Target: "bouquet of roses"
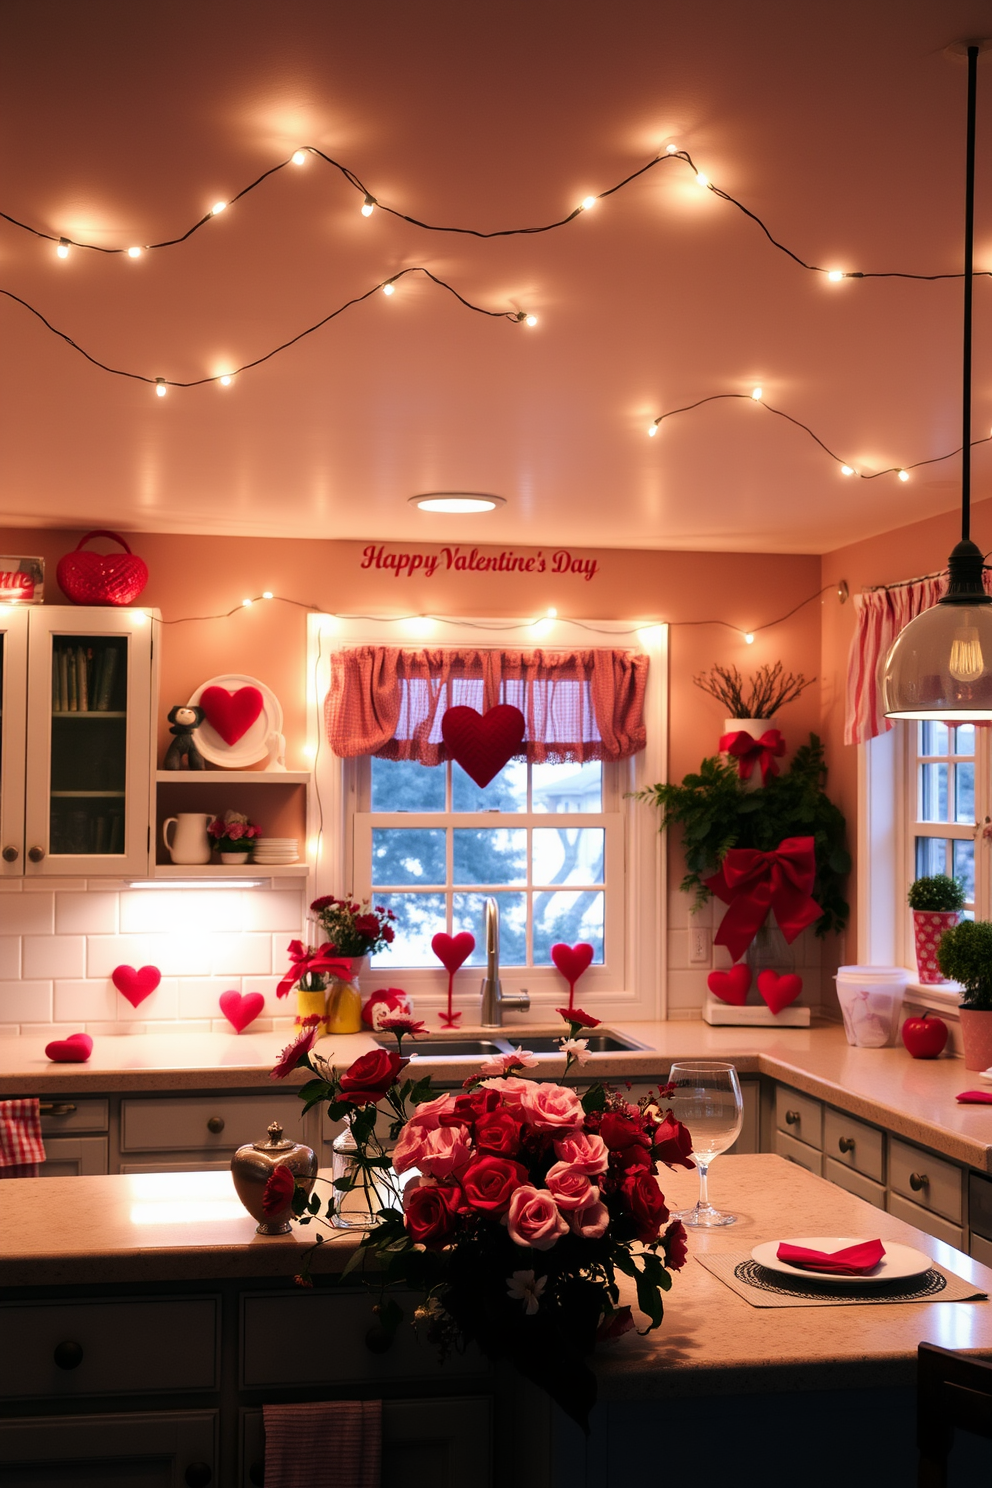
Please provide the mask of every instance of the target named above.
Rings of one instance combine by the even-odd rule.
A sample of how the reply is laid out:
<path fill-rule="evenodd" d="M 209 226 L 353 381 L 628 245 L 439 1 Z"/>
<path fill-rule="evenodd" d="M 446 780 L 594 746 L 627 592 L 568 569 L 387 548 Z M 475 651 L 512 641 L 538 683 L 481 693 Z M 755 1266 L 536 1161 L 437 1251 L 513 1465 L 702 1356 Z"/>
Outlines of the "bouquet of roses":
<path fill-rule="evenodd" d="M 298 1092 L 308 1107 L 326 1101 L 331 1119 L 349 1121 L 356 1146 L 351 1172 L 334 1182 L 338 1197 L 361 1185 L 368 1201 L 369 1224 L 343 1274 L 365 1261 L 377 1263 L 378 1325 L 387 1342 L 404 1315 L 386 1291 L 392 1283 L 423 1293 L 414 1318 L 443 1352 L 472 1340 L 491 1358 L 506 1358 L 549 1393 L 584 1428 L 595 1399 L 595 1378 L 586 1361 L 598 1341 L 619 1336 L 634 1326 L 630 1306 L 621 1306 L 617 1272 L 632 1278 L 650 1332 L 663 1321 L 662 1294 L 686 1259 L 685 1229 L 671 1218 L 656 1176 L 660 1164 L 693 1168 L 690 1134 L 664 1105 L 667 1088 L 633 1106 L 602 1082 L 585 1090 L 524 1078 L 517 1072 L 538 1065 L 536 1057 L 522 1049 L 486 1060 L 458 1095 L 433 1090 L 430 1079 L 407 1079 L 401 1039 L 424 1029 L 405 1015 L 382 1020 L 397 1037 L 397 1052 L 379 1049 L 362 1056 L 340 1075 L 311 1052 L 317 1033 L 310 1029 L 286 1050 L 274 1076 L 306 1063 L 316 1077 Z M 562 1045 L 568 1071 L 588 1057 L 581 1031 L 599 1021 L 575 1009 L 559 1010 L 570 1026 Z M 297 1190 L 293 1206 L 302 1223 L 333 1222 L 339 1197 L 326 1204 Z M 275 1169 L 272 1204 L 285 1206 L 294 1181 Z M 390 1152 L 379 1138 L 384 1114 L 390 1119 Z"/>
<path fill-rule="evenodd" d="M 207 828 L 213 847 L 222 852 L 231 852 L 250 851 L 253 840 L 261 835 L 261 828 L 251 823 L 248 817 L 228 809 L 223 818 L 216 817 Z"/>
<path fill-rule="evenodd" d="M 370 901 L 359 904 L 330 896 L 322 896 L 311 903 L 310 912 L 319 922 L 333 948 L 340 956 L 359 957 L 381 951 L 395 939 L 393 924 L 397 915 L 381 906 L 372 907 Z"/>

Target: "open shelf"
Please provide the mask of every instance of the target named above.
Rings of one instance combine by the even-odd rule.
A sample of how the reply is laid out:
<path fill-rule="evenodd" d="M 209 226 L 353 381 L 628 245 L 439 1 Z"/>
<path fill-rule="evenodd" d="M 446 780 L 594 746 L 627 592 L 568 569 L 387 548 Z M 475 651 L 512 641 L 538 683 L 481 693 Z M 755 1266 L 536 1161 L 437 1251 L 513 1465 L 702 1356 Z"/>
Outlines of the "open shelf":
<path fill-rule="evenodd" d="M 157 864 L 153 871 L 153 877 L 158 879 L 227 878 L 264 878 L 287 877 L 305 878 L 309 870 L 307 862 L 288 865 L 246 864 L 242 865 L 209 864 L 203 865 Z"/>
<path fill-rule="evenodd" d="M 222 782 L 278 785 L 283 784 L 308 784 L 310 779 L 310 771 L 284 771 L 220 770 L 192 771 L 186 770 L 176 771 L 160 770 L 156 771 L 155 779 L 158 784 L 192 785 L 207 784 L 217 785 Z"/>

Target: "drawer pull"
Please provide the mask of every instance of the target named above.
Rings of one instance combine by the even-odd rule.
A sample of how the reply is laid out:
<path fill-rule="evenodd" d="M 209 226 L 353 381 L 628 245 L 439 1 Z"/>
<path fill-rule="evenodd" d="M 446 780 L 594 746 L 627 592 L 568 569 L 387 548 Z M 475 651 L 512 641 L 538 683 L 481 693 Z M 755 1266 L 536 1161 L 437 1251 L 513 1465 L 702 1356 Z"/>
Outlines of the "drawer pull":
<path fill-rule="evenodd" d="M 222 1133 L 225 1127 L 225 1122 L 223 1117 L 214 1115 L 207 1119 L 207 1127 L 210 1132 L 216 1134 Z"/>
<path fill-rule="evenodd" d="M 29 849 L 28 855 L 30 860 L 35 863 L 41 862 L 45 857 L 45 849 L 35 846 Z"/>
<path fill-rule="evenodd" d="M 913 1172 L 909 1176 L 909 1182 L 911 1189 L 915 1192 L 919 1192 L 927 1187 L 929 1183 L 928 1174 Z"/>
<path fill-rule="evenodd" d="M 81 1345 L 74 1341 L 66 1340 L 58 1344 L 53 1351 L 53 1360 L 57 1367 L 66 1371 L 77 1368 L 83 1358 L 83 1350 Z"/>
<path fill-rule="evenodd" d="M 786 1124 L 791 1126 L 798 1125 L 801 1120 L 801 1113 L 797 1110 L 786 1110 L 785 1117 Z"/>
<path fill-rule="evenodd" d="M 211 1467 L 207 1464 L 200 1462 L 189 1464 L 185 1471 L 184 1480 L 189 1488 L 206 1488 L 211 1483 L 213 1475 Z"/>
<path fill-rule="evenodd" d="M 3 860 L 9 863 L 16 862 L 19 856 L 19 852 L 17 848 L 13 846 L 8 846 L 3 849 L 2 854 Z"/>
<path fill-rule="evenodd" d="M 846 1137 L 841 1137 L 838 1141 L 838 1146 L 839 1150 L 843 1155 L 854 1151 L 856 1143 L 854 1138 Z"/>
<path fill-rule="evenodd" d="M 41 1116 L 63 1117 L 76 1113 L 77 1107 L 74 1103 L 66 1102 L 41 1102 L 39 1108 Z"/>

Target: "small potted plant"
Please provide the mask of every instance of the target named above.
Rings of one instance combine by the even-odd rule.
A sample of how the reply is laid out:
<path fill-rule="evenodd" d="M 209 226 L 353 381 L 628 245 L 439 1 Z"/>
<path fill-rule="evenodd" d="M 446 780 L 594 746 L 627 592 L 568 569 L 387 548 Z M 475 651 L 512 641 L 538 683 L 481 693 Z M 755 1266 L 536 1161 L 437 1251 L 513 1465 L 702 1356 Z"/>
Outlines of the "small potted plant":
<path fill-rule="evenodd" d="M 261 835 L 261 829 L 250 822 L 249 817 L 228 809 L 223 818 L 218 817 L 213 820 L 207 830 L 213 847 L 220 853 L 222 863 L 230 865 L 247 863 L 254 844 L 254 839 Z"/>
<path fill-rule="evenodd" d="M 992 923 L 966 920 L 944 931 L 936 954 L 940 969 L 944 976 L 959 983 L 962 988 L 960 1019 L 964 1049 L 965 1067 L 970 1070 L 983 1070 L 992 1065 Z"/>
<path fill-rule="evenodd" d="M 395 938 L 395 913 L 380 906 L 373 907 L 369 901 L 359 904 L 347 899 L 323 896 L 311 903 L 311 914 L 322 927 L 331 953 L 351 968 L 348 975 L 329 973 L 327 985 L 327 1032 L 332 1033 L 358 1033 L 362 1029 L 359 978 L 367 956 L 386 948 Z"/>
<path fill-rule="evenodd" d="M 959 881 L 945 874 L 917 878 L 910 886 L 908 893 L 908 904 L 913 913 L 915 943 L 919 980 L 926 984 L 940 983 L 943 979 L 937 959 L 937 951 L 942 935 L 957 923 L 964 904 L 964 892 Z"/>

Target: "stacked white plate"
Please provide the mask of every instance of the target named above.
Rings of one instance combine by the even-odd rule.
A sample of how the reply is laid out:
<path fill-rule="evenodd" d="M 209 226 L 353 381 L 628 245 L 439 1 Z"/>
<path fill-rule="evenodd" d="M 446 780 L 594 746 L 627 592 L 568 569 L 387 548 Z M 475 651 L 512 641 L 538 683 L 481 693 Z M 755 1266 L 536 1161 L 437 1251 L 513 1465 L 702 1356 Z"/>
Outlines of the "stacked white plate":
<path fill-rule="evenodd" d="M 273 866 L 293 864 L 298 861 L 298 839 L 270 837 L 260 837 L 255 840 L 252 857 L 254 863 Z"/>

